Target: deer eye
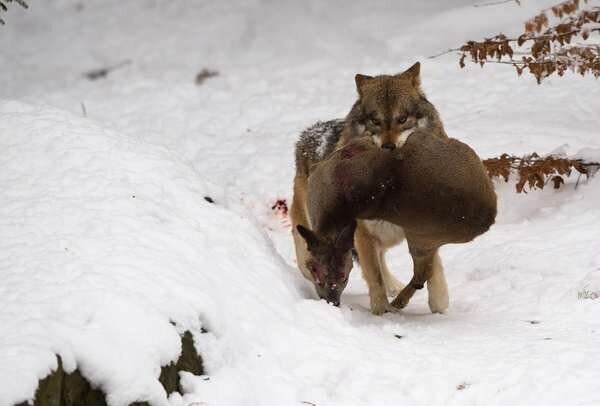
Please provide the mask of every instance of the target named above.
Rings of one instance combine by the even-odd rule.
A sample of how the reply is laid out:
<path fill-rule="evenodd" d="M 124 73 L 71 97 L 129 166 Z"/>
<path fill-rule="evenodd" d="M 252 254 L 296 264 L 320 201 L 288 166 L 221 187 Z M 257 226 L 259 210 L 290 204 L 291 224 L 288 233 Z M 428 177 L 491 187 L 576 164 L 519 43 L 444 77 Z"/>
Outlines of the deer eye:
<path fill-rule="evenodd" d="M 319 265 L 318 265 L 311 261 L 307 265 L 308 270 L 310 271 L 313 277 L 315 282 L 319 285 L 323 284 L 320 275 L 321 277 L 319 270 Z"/>
<path fill-rule="evenodd" d="M 406 122 L 407 120 L 407 116 L 401 116 L 397 118 L 397 122 L 400 124 L 402 124 Z"/>

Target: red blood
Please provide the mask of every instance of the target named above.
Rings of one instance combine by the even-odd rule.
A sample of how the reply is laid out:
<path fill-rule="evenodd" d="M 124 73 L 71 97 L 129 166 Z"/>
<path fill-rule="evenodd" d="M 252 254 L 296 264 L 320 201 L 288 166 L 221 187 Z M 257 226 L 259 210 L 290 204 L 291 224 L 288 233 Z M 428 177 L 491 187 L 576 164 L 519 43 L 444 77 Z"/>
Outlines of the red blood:
<path fill-rule="evenodd" d="M 342 159 L 350 159 L 362 152 L 365 151 L 365 147 L 361 145 L 355 144 L 349 144 L 349 145 L 345 147 L 340 151 L 340 155 Z"/>
<path fill-rule="evenodd" d="M 271 208 L 271 209 L 280 213 L 284 216 L 287 216 L 288 212 L 288 207 L 286 199 L 278 199 L 275 203 Z"/>

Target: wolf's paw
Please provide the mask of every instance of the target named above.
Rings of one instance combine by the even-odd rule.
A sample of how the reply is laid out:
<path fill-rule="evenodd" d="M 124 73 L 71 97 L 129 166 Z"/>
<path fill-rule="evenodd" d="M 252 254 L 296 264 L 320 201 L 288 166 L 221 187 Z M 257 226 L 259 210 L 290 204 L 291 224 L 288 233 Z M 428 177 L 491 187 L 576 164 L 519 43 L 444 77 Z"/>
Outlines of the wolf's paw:
<path fill-rule="evenodd" d="M 435 293 L 430 290 L 429 293 L 429 297 L 428 302 L 431 313 L 444 313 L 448 309 L 449 303 L 449 299 L 447 290 L 444 292 L 435 292 Z"/>
<path fill-rule="evenodd" d="M 388 302 L 387 298 L 383 298 L 379 299 L 371 300 L 371 313 L 374 315 L 381 315 L 387 312 L 396 312 L 400 309 L 395 308 Z"/>
<path fill-rule="evenodd" d="M 447 285 L 445 280 L 443 276 L 436 278 L 434 278 L 427 283 L 428 295 L 428 302 L 431 313 L 441 313 L 445 312 L 448 308 L 449 304 L 449 298 Z"/>

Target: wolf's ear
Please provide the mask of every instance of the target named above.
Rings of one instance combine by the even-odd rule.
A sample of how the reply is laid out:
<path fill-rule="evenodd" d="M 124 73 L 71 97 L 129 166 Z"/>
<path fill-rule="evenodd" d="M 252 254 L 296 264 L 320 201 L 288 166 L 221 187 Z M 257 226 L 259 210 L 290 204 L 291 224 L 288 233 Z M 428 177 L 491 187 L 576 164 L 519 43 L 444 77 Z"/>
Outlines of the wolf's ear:
<path fill-rule="evenodd" d="M 307 228 L 301 225 L 297 225 L 296 229 L 306 242 L 307 244 L 308 250 L 311 251 L 315 249 L 319 246 L 320 241 L 318 237 L 314 232 Z"/>
<path fill-rule="evenodd" d="M 371 76 L 360 74 L 356 74 L 355 77 L 355 81 L 357 90 L 360 96 L 362 97 L 362 90 L 363 86 L 371 80 L 374 78 Z"/>
<path fill-rule="evenodd" d="M 409 68 L 405 71 L 401 73 L 396 75 L 396 77 L 400 77 L 408 79 L 410 79 L 415 87 L 419 87 L 421 83 L 420 76 L 420 62 L 416 62 Z"/>

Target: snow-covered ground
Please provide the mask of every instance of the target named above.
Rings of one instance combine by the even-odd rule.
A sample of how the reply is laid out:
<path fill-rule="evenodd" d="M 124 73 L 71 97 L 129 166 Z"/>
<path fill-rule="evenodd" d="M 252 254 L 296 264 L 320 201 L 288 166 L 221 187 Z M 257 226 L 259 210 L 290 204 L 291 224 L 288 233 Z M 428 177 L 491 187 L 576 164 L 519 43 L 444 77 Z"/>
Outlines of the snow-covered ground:
<path fill-rule="evenodd" d="M 0 322 L 0 405 L 31 398 L 38 380 L 56 366 L 55 353 L 59 353 L 70 371 L 76 367 L 109 394 L 109 403 L 118 406 L 143 397 L 157 405 L 411 405 L 600 404 L 600 300 L 581 298 L 579 292 L 600 292 L 600 184 L 597 178 L 574 187 L 575 178 L 562 189 L 515 194 L 513 185 L 498 184 L 499 214 L 495 227 L 472 243 L 442 248 L 452 303 L 446 315 L 431 315 L 421 292 L 401 314 L 370 315 L 366 287 L 356 268 L 339 309 L 318 301 L 295 267 L 289 225 L 284 215 L 270 209 L 278 199 L 290 199 L 293 170 L 293 146 L 299 131 L 314 121 L 345 116 L 355 98 L 354 73 L 397 73 L 420 59 L 424 89 L 441 114 L 449 134 L 472 145 L 482 157 L 535 151 L 595 154 L 600 146 L 600 88 L 597 80 L 572 75 L 547 79 L 542 86 L 504 66 L 459 68 L 454 54 L 428 60 L 427 56 L 497 32 L 517 34 L 522 22 L 551 1 L 534 1 L 475 8 L 472 1 L 287 1 L 43 0 L 24 11 L 12 4 L 0 33 Z M 177 357 L 180 341 L 170 321 L 197 334 L 204 326 L 210 333 L 195 336 L 209 379 L 184 375 L 185 395 L 167 399 L 157 380 L 160 366 Z M 406 282 L 412 269 L 405 245 L 392 252 L 393 272 Z M 90 82 L 82 73 L 128 60 L 132 62 L 101 79 Z M 204 67 L 220 72 L 197 87 L 194 76 Z"/>

